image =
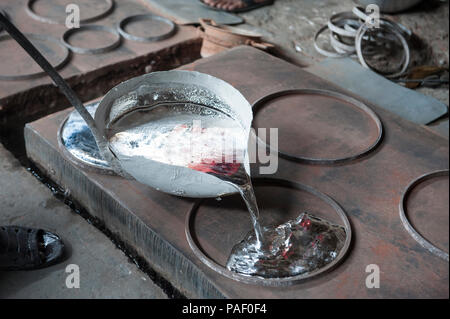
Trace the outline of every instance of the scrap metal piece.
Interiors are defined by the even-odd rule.
[[[185,230],[186,238],[190,247],[196,256],[207,266],[218,273],[228,278],[241,282],[249,284],[268,286],[288,286],[316,276],[334,268],[341,261],[348,251],[351,242],[352,232],[349,220],[345,212],[337,202],[327,195],[310,186],[305,185],[297,182],[274,178],[261,178],[253,179],[254,184],[273,185],[304,191],[320,199],[329,205],[341,219],[345,233],[345,241],[337,256],[329,263],[321,267],[310,272],[303,273],[299,275],[276,278],[266,278],[259,276],[251,276],[238,273],[228,270],[225,266],[221,265],[207,256],[197,242],[195,235],[194,221],[197,212],[202,203],[202,200],[195,202],[188,213],[185,220]]]
[[[376,140],[362,151],[358,153],[339,158],[330,159],[324,158],[310,158],[291,154],[272,148],[258,137],[257,141],[274,152],[278,152],[279,155],[287,159],[304,163],[324,165],[343,163],[350,162],[366,155],[378,146],[382,139],[383,135],[383,126],[381,121],[374,111],[373,111],[365,104],[349,96],[333,91],[318,89],[293,89],[289,90],[286,90],[273,93],[263,97],[256,101],[252,106],[255,118],[257,113],[263,106],[267,102],[275,98],[293,94],[310,94],[329,97],[344,101],[356,107],[368,115],[376,125],[378,133]]]
[[[405,213],[405,203],[408,196],[411,192],[414,187],[423,182],[431,179],[435,177],[445,176],[449,176],[449,170],[448,169],[444,170],[440,170],[425,174],[416,179],[409,184],[403,194],[399,204],[399,210],[400,216],[402,223],[408,232],[420,245],[433,254],[449,262],[449,254],[434,245],[420,234],[416,231],[409,221]]]
[[[78,28],[68,29],[63,35],[61,39],[64,45],[72,51],[81,54],[96,54],[108,52],[114,49],[119,46],[121,42],[121,38],[119,33],[115,29],[111,28],[101,25],[85,25]],[[86,48],[74,46],[69,43],[69,38],[75,33],[87,30],[96,31],[105,31],[110,33],[115,36],[114,42],[105,46],[96,48]]]
[[[56,70],[60,69],[65,66],[69,59],[70,53],[68,49],[57,39],[47,35],[37,34],[25,34],[28,39],[40,41],[46,42],[45,41],[54,43],[58,45],[63,51],[63,55],[53,66]],[[44,71],[37,71],[37,72],[25,74],[16,74],[18,75],[10,74],[11,75],[5,74],[0,74],[0,80],[20,80],[33,79],[44,75],[47,73]],[[12,37],[8,34],[0,36],[0,42],[5,41],[12,39]]]
[[[39,15],[33,9],[33,5],[39,0],[28,0],[25,8],[28,15],[34,19],[41,22],[52,24],[65,24],[66,20],[64,15],[62,19],[56,19]],[[84,19],[80,19],[80,24],[89,23],[102,18],[108,15],[113,10],[114,6],[114,0],[104,0],[106,4],[106,9],[98,14],[94,16]]]
[[[151,14],[143,14],[141,15],[136,15],[127,17],[120,21],[117,27],[119,32],[124,38],[135,41],[142,42],[151,42],[158,41],[166,39],[170,37],[175,33],[176,29],[176,25],[170,20],[157,15]],[[159,35],[153,36],[142,37],[133,35],[125,31],[125,28],[128,23],[133,22],[140,21],[144,20],[155,20],[164,23],[170,27],[169,31]]]

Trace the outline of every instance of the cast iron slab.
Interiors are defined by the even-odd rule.
[[[184,234],[185,217],[192,204],[191,200],[171,196],[132,181],[79,169],[61,155],[57,140],[57,131],[70,110],[62,111],[27,125],[25,134],[28,156],[52,179],[64,188],[92,214],[103,220],[108,228],[134,247],[159,271],[190,297],[297,298],[449,298],[449,264],[427,251],[414,240],[404,228],[399,217],[398,205],[404,190],[411,181],[427,172],[448,168],[448,140],[420,126],[405,120],[381,108],[371,105],[384,124],[385,135],[381,144],[367,156],[352,163],[326,166],[302,164],[280,159],[277,173],[272,176],[296,181],[313,187],[330,196],[341,205],[349,217],[354,237],[346,258],[334,270],[305,282],[288,287],[265,287],[240,283],[224,277],[214,272],[197,259],[189,247]],[[325,100],[312,100],[314,108],[290,107],[300,104],[307,106],[309,100],[292,97],[280,102],[280,111],[272,104],[269,114],[260,113],[255,120],[256,126],[268,124],[274,117],[284,140],[280,139],[280,146],[298,152],[316,152],[331,156],[342,145],[342,153],[350,150],[344,147],[357,147],[370,142],[377,128],[368,120],[347,105]],[[251,103],[272,92],[296,88],[321,88],[348,93],[323,80],[292,65],[252,48],[239,47],[210,58],[200,60],[184,68],[207,73],[223,79],[240,90]],[[196,236],[207,251],[216,260],[224,261],[236,239],[250,229],[250,223],[240,200],[234,196],[217,201],[212,200],[201,207],[196,219]],[[264,222],[276,222],[303,210],[332,216],[316,199],[275,189],[258,189]],[[448,211],[432,211],[427,222],[427,232],[441,233],[440,238],[448,238],[448,229],[438,224],[443,218],[433,219],[437,216],[448,215]],[[374,264],[380,268],[380,288],[366,288],[366,266]],[[437,188],[437,192],[420,193],[431,201],[444,203],[433,207],[448,207],[448,194]],[[423,205],[423,199],[419,202],[410,197],[409,205]],[[297,145],[308,145],[308,149],[297,148]],[[315,138],[320,138],[321,143],[314,143]],[[253,175],[258,173],[254,166]],[[293,134],[288,134],[295,127]]]

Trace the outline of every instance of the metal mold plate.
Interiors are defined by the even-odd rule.
[[[312,272],[296,276],[280,278],[264,278],[256,276],[248,276],[233,272],[223,266],[226,255],[230,251],[230,247],[242,239],[242,231],[247,232],[251,228],[250,223],[245,223],[245,218],[249,218],[245,208],[239,209],[239,203],[236,207],[236,201],[228,198],[220,202],[227,202],[225,207],[219,208],[209,202],[204,205],[205,212],[200,211],[203,201],[197,201],[186,216],[185,225],[186,238],[194,254],[206,265],[221,275],[243,283],[267,286],[288,286],[316,276],[333,268],[343,259],[349,248],[352,235],[351,226],[346,214],[339,204],[330,197],[314,188],[297,182],[273,178],[260,178],[252,179],[261,208],[261,216],[267,224],[268,220],[272,224],[280,223],[280,218],[287,220],[286,211],[286,202],[297,205],[291,212],[302,210],[313,211],[318,215],[326,215],[336,223],[340,223],[345,227],[346,239],[343,247],[336,258],[330,263],[323,267]],[[287,200],[277,200],[278,206],[272,206],[268,203],[277,196],[277,191],[273,191],[274,187],[282,190]],[[259,185],[271,187],[269,191],[272,196],[258,196]],[[234,226],[234,230],[240,230],[241,234],[237,231],[222,237],[217,233]],[[220,224],[221,219],[223,223],[232,224],[228,226],[224,225],[222,229],[212,229],[215,223]],[[221,243],[217,247],[211,247],[217,244],[217,240]],[[204,241],[208,237],[211,241]],[[292,190],[297,192],[292,195]],[[199,242],[200,237],[204,240]],[[283,211],[280,215],[279,209]]]

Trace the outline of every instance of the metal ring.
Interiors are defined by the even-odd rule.
[[[366,21],[368,17],[366,13],[365,12],[364,7],[360,6],[354,6],[352,9],[352,13],[360,19],[364,21]]]
[[[351,104],[366,113],[376,124],[378,131],[377,140],[364,150],[359,153],[345,157],[332,159],[316,158],[311,158],[293,155],[282,151],[273,149],[258,137],[257,136],[257,141],[271,150],[278,153],[281,157],[291,160],[303,163],[323,165],[336,164],[349,162],[355,160],[364,156],[373,150],[381,142],[383,135],[383,129],[382,122],[373,110],[363,103],[349,96],[337,92],[319,89],[291,89],[273,93],[261,98],[255,102],[252,106],[254,117],[255,118],[258,111],[267,101],[279,97],[294,94],[309,94],[325,96],[339,99]]]
[[[324,49],[320,48],[317,42],[318,38],[320,35],[321,34],[328,29],[329,29],[328,25],[325,25],[319,29],[316,34],[314,38],[314,46],[316,50],[316,51],[322,55],[329,57],[338,58],[350,56],[352,55],[348,53],[347,54],[343,54],[335,52],[328,51]]]
[[[327,24],[329,29],[333,32],[343,36],[351,37],[355,37],[356,35],[356,31],[351,30],[347,30],[343,28],[346,23],[342,24],[342,21],[346,22],[348,20],[353,20],[358,21],[355,17],[353,13],[354,12],[342,12],[333,15],[330,17]]]
[[[404,74],[407,70],[410,62],[410,54],[409,47],[406,40],[398,30],[390,24],[380,19],[380,26],[382,25],[392,32],[400,41],[404,49],[404,54],[402,60],[402,67],[400,71],[392,73],[381,72],[369,66],[366,62],[362,53],[362,49],[361,47],[362,43],[362,39],[364,35],[369,29],[368,25],[362,24],[357,33],[355,40],[356,51],[360,62],[363,66],[375,72],[383,75],[388,78],[394,78],[399,77]]]
[[[65,55],[52,67],[57,70],[61,68],[68,62],[70,55],[69,50],[57,39],[46,35],[36,34],[23,34],[29,39],[33,39],[41,41],[49,41],[57,44],[63,51]],[[38,71],[33,73],[18,75],[4,75],[0,74],[0,80],[20,80],[33,79],[48,74],[44,71]],[[8,34],[0,36],[0,42],[8,40],[13,38]]]
[[[202,202],[201,200],[194,203],[186,217],[185,222],[185,232],[188,243],[196,256],[211,269],[224,276],[237,281],[249,284],[258,284],[268,286],[288,286],[318,275],[330,270],[338,264],[346,254],[350,245],[352,234],[350,223],[345,212],[336,201],[327,195],[309,186],[297,182],[273,178],[255,178],[253,181],[255,185],[261,184],[272,185],[276,185],[304,191],[321,199],[332,207],[343,221],[346,234],[346,239],[344,245],[336,258],[332,262],[321,268],[309,273],[295,276],[279,278],[265,278],[258,276],[248,276],[233,272],[218,264],[207,256],[198,246],[191,233],[191,226],[193,222],[195,214]]]
[[[144,14],[140,15],[136,15],[127,17],[120,21],[118,25],[118,31],[124,38],[135,41],[142,42],[151,42],[163,40],[168,38],[172,36],[176,30],[176,26],[173,22],[168,19],[152,14]],[[170,26],[170,30],[163,34],[155,36],[143,37],[135,36],[125,31],[125,27],[128,23],[136,21],[141,21],[143,20],[156,20],[164,23]]]
[[[342,53],[349,54],[354,54],[356,51],[355,45],[350,45],[343,42],[342,43],[339,35],[332,32],[331,32],[329,38],[330,36],[330,42],[333,48],[339,53],[344,52]]]
[[[26,11],[29,16],[38,21],[51,24],[65,24],[65,17],[64,20],[57,20],[47,17],[39,15],[33,11],[33,4],[39,0],[28,0],[26,6]],[[114,1],[112,0],[104,0],[108,6],[105,11],[95,16],[88,18],[84,19],[80,19],[80,24],[85,23],[93,22],[94,21],[102,18],[109,14],[113,9],[114,7]]]
[[[411,37],[412,33],[410,29],[399,23],[383,17],[379,18],[389,24],[390,24],[398,29],[402,34],[407,39]],[[353,6],[352,12],[359,18],[364,21],[366,21],[368,17],[365,13],[363,7],[359,6],[355,6],[354,8]]]
[[[65,31],[62,37],[62,41],[64,45],[74,52],[82,54],[95,54],[104,53],[112,50],[119,46],[121,42],[121,38],[119,33],[115,29],[101,25],[84,25],[77,28],[69,29]],[[68,39],[75,33],[82,31],[87,31],[85,30],[101,31],[105,31],[113,34],[116,38],[112,44],[103,47],[95,48],[87,48],[77,47],[69,44]]]
[[[449,169],[445,170],[440,170],[425,174],[416,179],[409,184],[403,194],[399,204],[399,209],[401,221],[408,232],[413,238],[417,242],[424,248],[435,255],[449,262],[449,257],[448,253],[440,249],[427,240],[417,232],[414,228],[410,223],[405,213],[405,205],[406,199],[411,192],[413,188],[422,182],[430,179],[436,177],[449,176]]]

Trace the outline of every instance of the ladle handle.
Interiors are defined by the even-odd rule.
[[[104,135],[100,134],[95,124],[94,120],[76,94],[66,82],[46,59],[26,37],[0,12],[0,24],[10,35],[28,54],[51,78],[58,88],[66,97],[79,113],[86,123],[91,131],[94,137],[98,147],[103,157],[117,173],[124,175],[118,162],[109,151],[108,144]]]

